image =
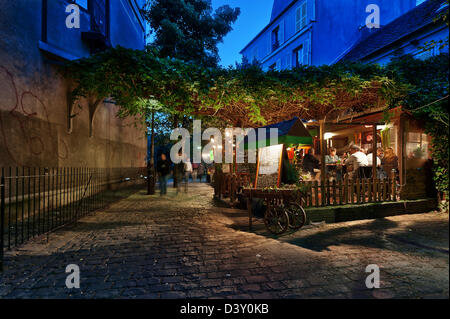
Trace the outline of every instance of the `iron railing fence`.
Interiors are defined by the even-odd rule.
[[[10,167],[1,169],[0,196],[0,271],[3,265],[3,254],[5,249],[9,250],[24,243],[37,236],[47,233],[74,222],[80,218],[94,211],[105,207],[115,201],[129,195],[125,190],[133,191],[141,187],[145,183],[146,173],[146,168],[45,168]]]

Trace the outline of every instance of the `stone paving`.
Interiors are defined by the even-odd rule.
[[[260,221],[256,221],[253,232],[248,231],[246,212],[216,206],[212,198],[212,189],[205,184],[191,184],[188,194],[176,195],[172,189],[166,197],[148,196],[142,191],[103,210],[82,219],[76,224],[51,234],[48,241],[46,236],[33,240],[16,250],[5,253],[6,270],[0,276],[0,298],[249,298],[449,298],[448,214],[435,213],[394,217],[378,220],[357,221],[330,225],[314,224],[277,238],[268,234]],[[65,267],[71,263],[80,266],[81,289],[67,289]],[[376,264],[380,267],[381,289],[366,289],[366,266],[370,264]]]

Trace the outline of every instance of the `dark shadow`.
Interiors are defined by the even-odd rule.
[[[225,208],[229,208],[230,206],[230,204],[225,202],[225,201],[216,197],[213,198],[213,203],[214,207]]]
[[[362,235],[358,235],[350,237],[344,237],[342,236],[355,231],[364,231],[362,232],[372,231],[371,224],[370,222],[366,227],[350,227],[336,228],[328,230],[320,231],[314,234],[286,240],[288,243],[312,250],[320,252],[320,251],[329,250],[329,246],[345,244],[343,245],[361,246],[373,248],[388,249],[385,240],[372,234]],[[373,223],[377,224],[378,222]]]
[[[425,226],[419,222],[412,223],[406,230],[391,232],[389,231],[399,226],[397,222],[386,218],[381,218],[370,220],[350,226],[343,223],[338,223],[334,224],[332,228],[323,229],[321,225],[306,225],[300,230],[289,230],[280,235],[274,235],[267,231],[262,218],[254,217],[252,230],[249,230],[248,223],[248,219],[241,218],[243,215],[223,214],[232,219],[234,223],[227,227],[239,231],[253,233],[262,236],[282,241],[311,250],[319,252],[324,251],[328,251],[330,246],[345,245],[392,250],[409,250],[413,253],[425,253],[433,251],[449,255],[448,246],[448,223],[442,223],[437,221],[427,222]],[[422,230],[423,235],[420,235],[420,230]],[[442,247],[446,243],[446,247]]]

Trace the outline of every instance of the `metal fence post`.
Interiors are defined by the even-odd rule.
[[[3,267],[4,247],[4,239],[5,217],[5,186],[6,188],[5,182],[4,169],[3,167],[1,172],[0,191],[0,198],[1,196],[0,202],[1,200],[0,207],[0,271],[3,271]]]

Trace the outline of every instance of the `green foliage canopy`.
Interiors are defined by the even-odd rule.
[[[155,50],[140,51],[118,47],[68,64],[67,76],[74,80],[75,88],[72,93],[73,102],[82,97],[95,96],[99,98],[112,98],[120,107],[120,116],[129,116],[144,115],[148,111],[142,101],[148,99],[157,100],[169,113],[214,115],[233,125],[252,126],[272,123],[295,115],[318,120],[335,109],[362,109],[376,105],[396,106],[405,94],[406,86],[399,84],[389,77],[385,69],[378,66],[355,63],[316,67],[305,67],[279,72],[265,72],[257,65],[241,65],[236,68],[212,68],[171,58],[161,58]]]
[[[263,72],[259,66],[246,64],[227,69],[204,67],[200,65],[166,57],[161,59],[159,52],[152,49],[141,51],[118,47],[68,64],[66,75],[74,81],[75,88],[72,93],[73,102],[83,97],[112,98],[120,107],[119,116],[145,116],[149,112],[147,100],[157,100],[164,113],[191,115],[211,115],[223,121],[225,125],[239,125],[246,127],[272,123],[296,116],[319,119],[333,111],[349,109],[356,110],[382,105],[388,108],[402,105],[426,123],[427,131],[433,138],[432,148],[435,165],[435,179],[438,190],[448,195],[448,53],[423,61],[407,56],[394,60],[385,67],[370,64],[350,63],[316,67],[304,67],[291,70]]]
[[[228,34],[232,29],[232,25],[237,19],[240,13],[240,8],[232,8],[228,5],[222,6],[213,12],[212,6],[210,1],[200,0],[150,0],[141,11],[145,20],[148,22],[155,36],[151,46],[157,49],[161,57],[175,57],[185,61],[194,62],[207,67],[215,67],[220,60],[217,45],[223,41],[224,36]]]

